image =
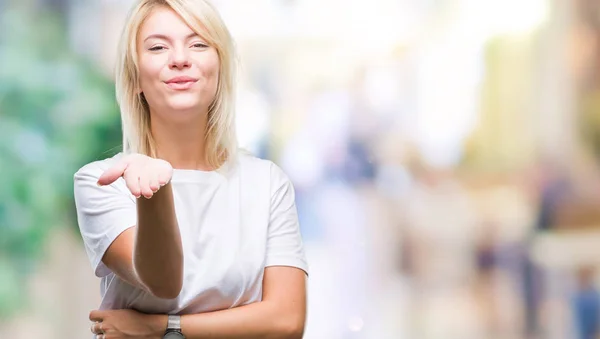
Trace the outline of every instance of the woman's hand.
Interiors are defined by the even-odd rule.
[[[170,163],[164,160],[153,158],[140,154],[129,154],[112,167],[106,170],[100,177],[98,181],[98,185],[108,185],[114,182],[120,177],[124,178],[127,186],[132,194],[137,198],[143,196],[149,199],[163,186],[171,180],[173,169]]]
[[[120,310],[109,310],[103,311],[95,310],[90,313],[89,318],[93,323],[90,330],[95,334],[95,339],[134,339],[138,338],[151,339],[161,339],[167,327],[167,315],[145,314],[134,310],[126,309]]]

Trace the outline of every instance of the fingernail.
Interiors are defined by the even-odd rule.
[[[97,186],[100,187],[104,186],[98,182],[97,181]]]

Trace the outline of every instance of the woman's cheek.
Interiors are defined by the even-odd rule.
[[[200,66],[205,77],[208,78],[218,77],[219,73],[220,64],[219,60],[218,55],[216,51],[212,51],[207,58],[201,61]]]

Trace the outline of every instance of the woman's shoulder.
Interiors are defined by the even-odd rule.
[[[239,164],[244,167],[260,167],[263,169],[268,170],[272,166],[273,162],[267,159],[263,159],[244,149],[239,149],[237,156]]]
[[[240,151],[238,156],[239,162],[242,168],[247,171],[250,172],[252,176],[257,175],[267,175],[271,182],[289,181],[288,177],[282,168],[273,161],[268,159],[264,159],[254,155],[247,151]]]

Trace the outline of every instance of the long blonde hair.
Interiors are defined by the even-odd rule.
[[[140,0],[129,13],[120,41],[116,71],[116,96],[121,112],[124,153],[140,153],[153,157],[157,156],[156,146],[150,130],[150,114],[148,103],[140,92],[138,67],[137,42],[139,31],[144,21],[156,7],[167,6],[176,12],[195,33],[202,36],[210,46],[215,48],[219,56],[220,68],[216,95],[208,110],[207,126],[205,131],[198,131],[205,134],[205,152],[207,165],[218,168],[235,158],[238,148],[235,127],[235,86],[236,60],[233,39],[216,9],[207,0]]]

